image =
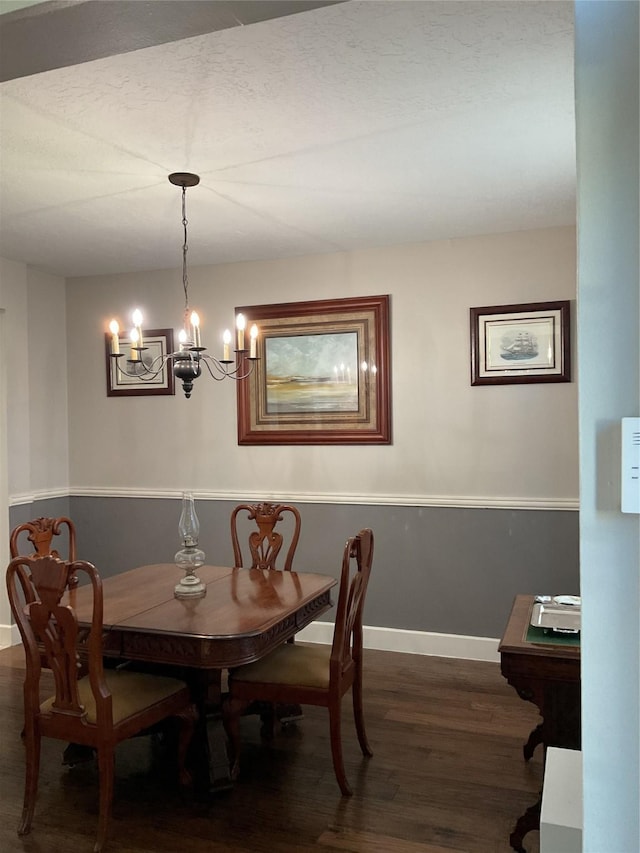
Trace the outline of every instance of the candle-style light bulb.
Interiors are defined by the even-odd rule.
[[[226,329],[223,334],[223,361],[230,361],[230,347],[232,336],[230,330]]]
[[[120,353],[119,344],[119,325],[116,319],[112,319],[109,325],[109,329],[111,334],[111,354],[116,355]]]
[[[243,313],[238,314],[236,319],[237,337],[237,349],[240,351],[244,350],[244,332],[246,325],[246,320]]]
[[[132,315],[132,320],[135,327],[137,331],[137,337],[138,345],[141,349],[143,346],[143,341],[142,326],[143,318],[140,309],[136,308]]]
[[[252,324],[250,331],[250,358],[256,358],[257,352],[257,344],[258,328],[256,324]]]
[[[194,341],[194,345],[197,349],[201,347],[200,330],[200,321],[199,316],[195,310],[191,314],[190,321],[193,329]]]
[[[179,347],[179,351],[183,351],[187,342],[188,338],[187,333],[185,329],[181,329],[178,335]]]

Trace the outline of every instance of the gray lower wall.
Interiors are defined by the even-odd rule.
[[[362,527],[371,527],[375,535],[375,555],[364,621],[371,626],[485,637],[501,637],[514,595],[518,593],[579,594],[579,550],[578,513],[570,511],[309,504],[299,504],[303,522],[294,568],[338,576],[344,542]],[[73,497],[11,508],[11,526],[38,515],[70,514],[77,527],[78,556],[94,563],[104,578],[139,565],[171,561],[180,546],[177,527],[181,508],[180,500],[91,497]],[[229,518],[235,502],[207,500],[195,501],[201,529],[200,543],[209,564],[232,565]]]

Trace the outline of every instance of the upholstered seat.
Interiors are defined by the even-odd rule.
[[[316,644],[312,645],[284,644],[266,657],[235,671],[235,675],[245,683],[272,683],[316,689],[328,689],[330,681],[331,646]]]

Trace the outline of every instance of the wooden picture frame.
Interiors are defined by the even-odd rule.
[[[144,363],[149,367],[155,362],[153,370],[154,375],[145,376],[136,372],[130,360],[131,341],[125,337],[119,337],[120,357],[111,356],[111,345],[113,337],[109,332],[105,336],[107,397],[174,395],[175,391],[174,376],[170,363],[160,364],[161,359],[173,352],[173,329],[152,329],[145,330],[143,343],[145,348],[140,354]]]
[[[389,295],[239,307],[235,312],[245,314],[248,328],[255,322],[259,329],[255,367],[248,379],[238,382],[237,393],[238,419],[238,445],[327,444],[391,444],[391,434]]]
[[[470,308],[471,385],[485,385],[566,382],[571,381],[570,364],[570,301],[554,301],[475,308]]]

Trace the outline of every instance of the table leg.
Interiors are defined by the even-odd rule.
[[[189,751],[188,762],[194,778],[194,786],[197,798],[206,799],[213,793],[229,790],[232,786],[221,723],[221,672],[217,670],[190,669],[185,677],[190,687],[192,698],[198,709],[198,719]]]
[[[511,847],[518,853],[526,853],[526,849],[523,846],[523,840],[525,835],[532,830],[539,830],[540,826],[541,807],[542,797],[532,806],[528,808],[518,820],[511,834],[509,839]]]
[[[533,729],[530,734],[527,741],[523,746],[523,753],[525,761],[529,761],[532,757],[537,745],[543,743],[543,724],[541,723]]]

